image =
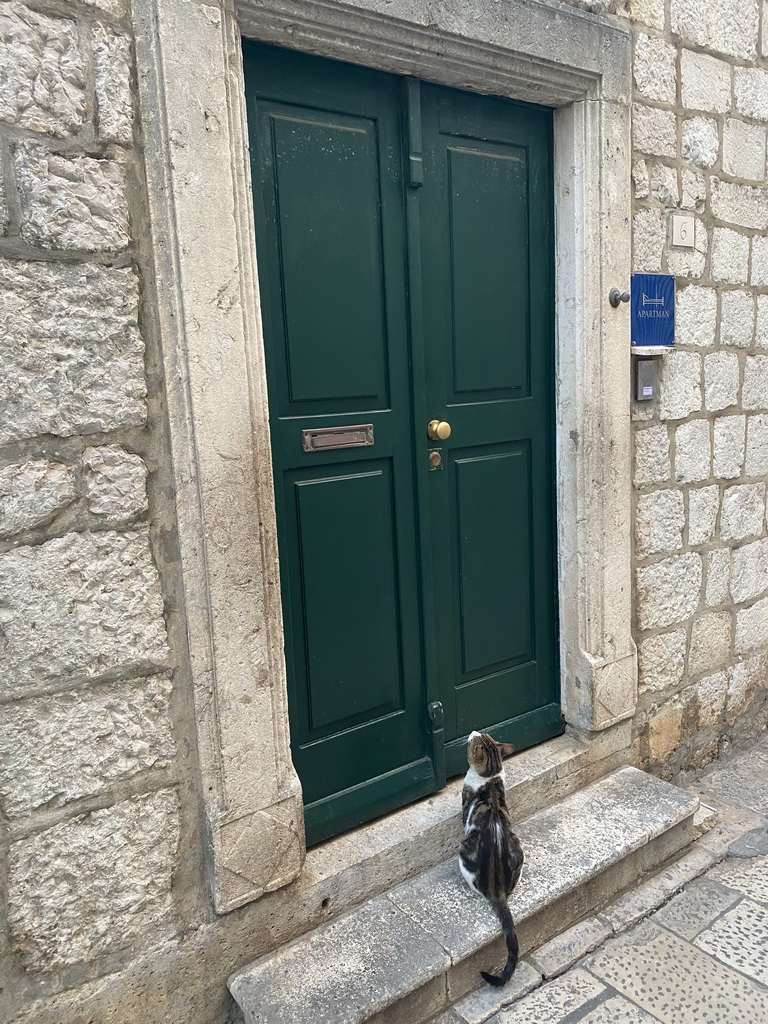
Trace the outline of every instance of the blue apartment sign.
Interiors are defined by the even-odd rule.
[[[631,343],[633,347],[672,346],[674,342],[675,282],[674,275],[656,274],[633,274],[631,278]]]

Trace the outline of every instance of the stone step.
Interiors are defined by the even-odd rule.
[[[486,901],[471,894],[460,875],[454,858],[366,902],[235,973],[228,984],[248,1024],[420,1024],[482,983],[478,970],[498,969],[506,957],[498,923]],[[693,819],[700,802],[696,796],[627,766],[521,821],[516,827],[526,854],[525,876],[511,902],[523,955],[602,905],[685,846],[693,837]]]

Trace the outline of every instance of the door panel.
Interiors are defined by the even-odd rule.
[[[451,273],[453,364],[453,390],[456,395],[476,392],[527,391],[528,303],[527,256],[527,191],[525,150],[478,144],[471,149],[448,146],[447,155]],[[493,254],[491,259],[478,258],[478,254]]]
[[[553,452],[551,111],[480,97],[262,45],[244,43],[257,248],[269,391],[293,757],[304,789],[307,834],[310,844],[441,787],[449,774],[465,770],[465,737],[474,728],[491,728],[496,736],[525,747],[562,731],[558,694],[554,557]],[[304,431],[355,427],[372,445],[305,450]],[[434,417],[450,422],[454,432],[444,443],[427,440],[426,422]],[[423,186],[411,169],[421,164],[408,145],[422,138]],[[443,464],[431,469],[426,456],[436,449]]]
[[[491,727],[497,737],[519,745],[544,739],[562,730],[558,679],[554,561],[552,299],[551,119],[550,112],[426,85],[421,96],[425,176],[421,210],[424,319],[431,327],[425,334],[428,415],[451,423],[451,437],[441,444],[445,470],[430,477],[430,534],[433,554],[436,622],[452,625],[438,645],[440,696],[445,712],[447,774],[464,770],[466,733]],[[520,718],[534,711],[538,725]]]

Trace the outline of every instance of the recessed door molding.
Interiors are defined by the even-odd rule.
[[[557,510],[562,701],[567,723],[587,735],[633,716],[636,700],[636,650],[631,636],[629,346],[626,317],[607,303],[608,291],[630,271],[630,35],[622,23],[540,0],[429,3],[423,0],[206,0],[133,0],[149,209],[145,267],[148,314],[161,338],[176,489],[181,563],[189,647],[188,672],[194,690],[201,790],[211,853],[211,881],[216,911],[223,914],[289,882],[300,873],[305,849],[300,787],[290,756],[273,487],[240,45],[241,35],[461,88],[555,106]]]

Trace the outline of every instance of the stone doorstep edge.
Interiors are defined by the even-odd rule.
[[[356,1018],[361,1021],[371,1019],[399,1001],[415,993],[443,974],[447,977],[449,972],[497,940],[499,936],[495,933],[490,937],[484,938],[457,959],[449,955],[447,957],[435,958],[435,963],[425,969],[419,979],[412,979],[408,985],[382,1004],[374,1004],[361,1011],[364,1015]],[[620,856],[599,865],[588,874],[577,880],[572,887],[557,894],[553,902],[555,904],[563,900],[593,878],[597,878],[607,874],[627,857],[637,854],[640,849],[656,845],[672,830],[683,825],[687,822],[692,825],[693,817],[698,805],[698,798],[688,792],[690,799],[687,810],[668,822],[665,828],[657,829],[642,840],[622,849]],[[247,976],[252,970],[257,969],[275,955],[273,951],[232,975],[227,981],[233,995],[237,1000],[238,992],[247,999]],[[547,909],[550,904],[545,901],[539,901],[520,913],[518,920],[521,924],[536,917]],[[313,930],[319,932],[333,924],[337,924],[345,919],[353,923],[355,916],[364,913],[367,903],[351,910],[325,925]],[[281,947],[285,950],[307,941],[308,935],[306,934]],[[425,930],[424,939],[441,941]],[[687,840],[683,838],[677,848],[678,850],[687,844]],[[532,815],[526,821],[546,812],[539,811]],[[583,790],[571,795],[571,799],[584,792]],[[592,784],[597,787],[604,779]],[[621,891],[621,887],[615,890],[614,894]],[[644,773],[637,772],[638,777]],[[519,829],[522,831],[524,822]],[[397,904],[392,905],[398,910]],[[661,781],[653,779],[654,783]],[[404,887],[410,883],[403,883]],[[430,871],[440,870],[434,868]]]

